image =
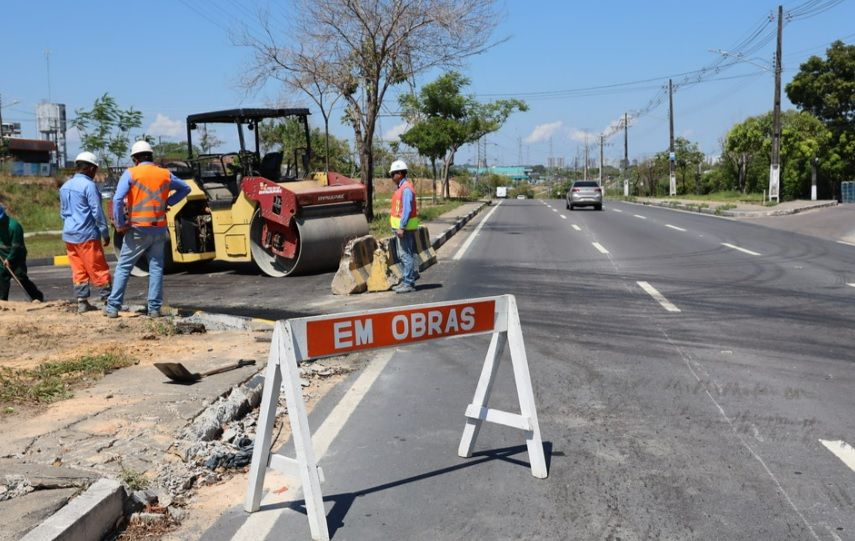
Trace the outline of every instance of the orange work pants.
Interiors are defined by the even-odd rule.
[[[82,243],[65,243],[72,272],[72,277],[75,295],[79,299],[88,299],[90,295],[90,283],[100,289],[99,295],[102,300],[108,297],[111,289],[110,274],[109,267],[106,261],[102,245],[100,240],[89,240]]]

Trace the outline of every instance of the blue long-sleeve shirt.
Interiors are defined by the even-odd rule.
[[[400,228],[405,229],[408,221],[411,217],[415,195],[412,189],[405,187],[402,192],[402,207],[400,223]],[[404,182],[408,179],[404,178],[401,182]]]
[[[63,228],[62,237],[63,241],[74,244],[79,244],[87,241],[108,238],[109,234],[107,221],[102,206],[101,195],[92,179],[81,173],[77,173],[60,188],[60,214],[63,221]]]
[[[113,200],[113,220],[117,228],[121,229],[127,227],[126,223],[125,208],[125,198],[130,190],[132,177],[127,169],[121,177],[117,185]],[[186,197],[191,190],[190,186],[185,182],[174,175],[170,173],[170,179],[169,188],[172,192],[167,199],[167,205],[170,206],[174,205]],[[161,227],[145,227],[137,229],[146,233],[157,234],[165,233],[167,229],[166,225]],[[141,162],[140,165],[146,164],[153,165],[151,162]]]

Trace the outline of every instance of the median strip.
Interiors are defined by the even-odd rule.
[[[722,245],[741,252],[751,255],[758,256],[763,255],[761,254],[744,248],[728,243],[722,243]]]
[[[682,311],[669,301],[657,290],[646,281],[639,281],[636,283],[665,309],[670,312],[680,312]]]
[[[593,242],[592,245],[599,251],[604,254],[609,254],[609,251],[603,247],[600,243],[596,242]]]
[[[679,231],[684,232],[688,230],[681,228],[670,224],[666,224],[665,223],[666,227]]]

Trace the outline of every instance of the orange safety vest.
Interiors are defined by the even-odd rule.
[[[171,174],[168,170],[151,164],[141,164],[128,169],[131,179],[130,188],[127,198],[128,223],[132,227],[163,227],[167,225],[166,216],[166,210]]]
[[[409,230],[417,230],[419,226],[417,203],[415,195],[415,190],[411,182],[407,179],[399,185],[398,189],[393,194],[391,201],[390,223],[393,229],[400,229],[401,215],[403,207],[403,194],[405,188],[409,188],[413,194],[413,200],[411,214],[404,229]]]

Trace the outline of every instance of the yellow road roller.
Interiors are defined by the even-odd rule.
[[[337,268],[345,245],[349,239],[368,234],[368,224],[365,216],[366,188],[361,182],[334,172],[309,172],[311,153],[308,119],[309,111],[303,108],[277,109],[245,108],[194,114],[187,117],[188,161],[163,164],[192,187],[189,196],[169,209],[167,215],[170,242],[167,248],[167,267],[174,270],[182,265],[214,260],[234,262],[254,262],[263,273],[274,277],[328,271]],[[201,153],[194,150],[194,132],[201,139],[211,138],[210,124],[229,125],[236,130],[240,151],[225,153]],[[292,133],[299,133],[299,142],[261,155],[259,129],[264,121],[290,123]],[[135,275],[146,275],[147,263],[142,257],[133,271]],[[121,248],[121,234],[117,234],[114,246]]]

